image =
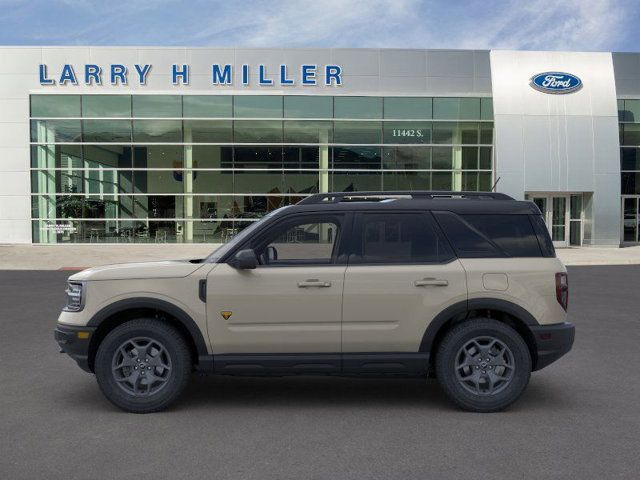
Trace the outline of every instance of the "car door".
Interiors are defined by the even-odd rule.
[[[340,353],[342,296],[346,258],[341,252],[341,242],[347,219],[345,214],[294,214],[284,218],[241,248],[253,248],[261,264],[252,270],[239,270],[227,264],[219,264],[209,273],[207,281],[207,315],[210,339],[215,353],[248,354],[265,354]],[[339,354],[335,363],[339,367]]]
[[[352,249],[346,274],[344,291],[342,349],[345,356],[345,370],[349,370],[348,354],[356,352],[418,352],[423,335],[430,321],[446,307],[467,299],[465,271],[429,212],[388,212],[359,212],[355,217]]]

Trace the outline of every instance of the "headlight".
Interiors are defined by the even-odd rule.
[[[67,302],[63,310],[72,312],[76,312],[81,311],[84,305],[84,286],[82,283],[74,282],[68,282],[68,286],[65,292],[67,296]]]

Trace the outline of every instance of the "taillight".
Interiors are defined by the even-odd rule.
[[[568,305],[569,288],[568,283],[568,277],[567,273],[561,272],[555,274],[556,290],[556,297],[558,302],[566,312]]]

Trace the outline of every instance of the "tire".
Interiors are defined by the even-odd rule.
[[[178,330],[170,325],[158,320],[145,318],[132,320],[118,326],[105,337],[99,346],[95,360],[95,372],[98,384],[105,397],[116,406],[125,411],[135,413],[150,413],[165,409],[178,398],[185,388],[191,376],[192,364],[190,352],[186,342]]]
[[[530,377],[532,365],[530,352],[523,338],[512,327],[492,319],[478,318],[466,321],[451,328],[445,335],[436,353],[436,375],[441,386],[449,398],[462,409],[475,412],[493,412],[503,410],[517,400],[526,388]]]

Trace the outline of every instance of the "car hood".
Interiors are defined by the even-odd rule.
[[[165,261],[131,263],[117,264],[94,267],[77,273],[71,276],[68,280],[82,281],[105,280],[150,279],[177,278],[185,277],[191,274],[203,266],[203,263],[194,263],[197,261],[181,260]]]

